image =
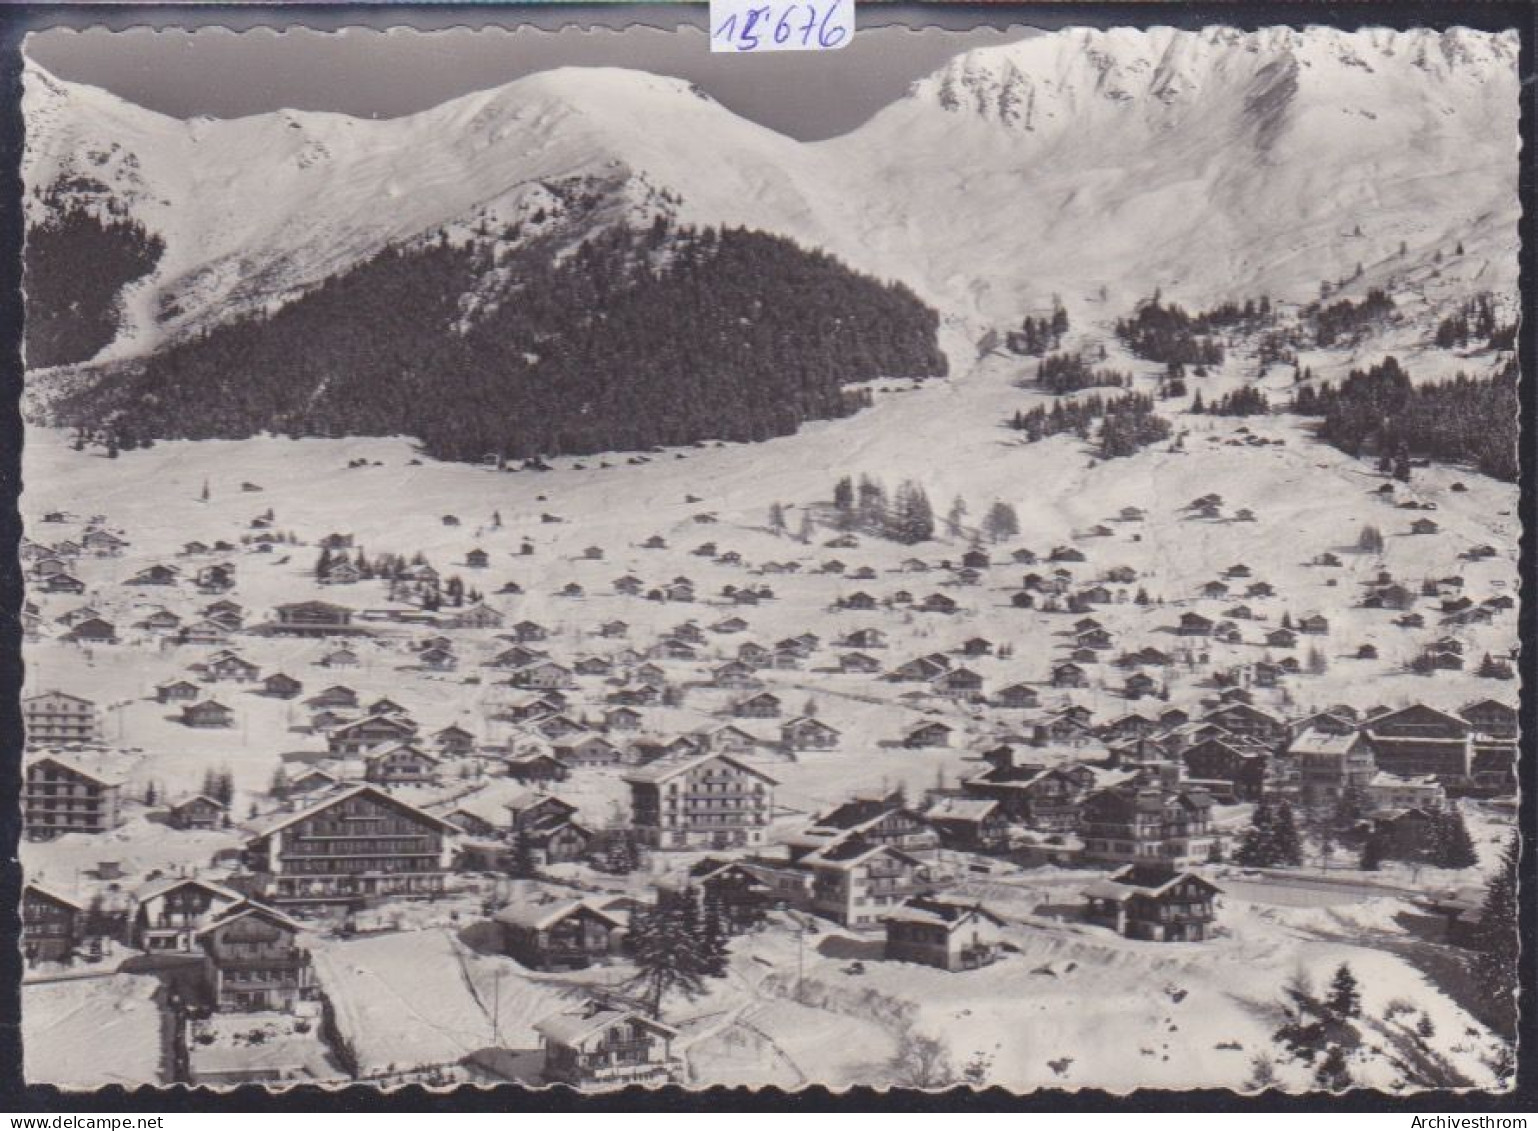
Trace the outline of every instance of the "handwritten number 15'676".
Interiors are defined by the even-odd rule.
[[[825,8],[815,4],[793,3],[781,8],[768,4],[729,14],[714,30],[713,38],[734,46],[738,51],[752,51],[766,45],[765,40],[771,40],[776,45],[784,45],[799,37],[798,47],[809,49],[826,49],[838,47],[849,34],[843,23],[834,23],[833,18],[843,0],[833,0]]]

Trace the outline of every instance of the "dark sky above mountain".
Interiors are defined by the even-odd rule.
[[[533,72],[565,65],[626,66],[694,81],[731,110],[796,138],[812,140],[843,134],[901,95],[912,82],[968,48],[1020,39],[1035,33],[1025,27],[947,30],[862,24],[848,47],[835,52],[756,55],[711,54],[705,35],[705,8],[670,8],[666,22],[688,21],[693,27],[541,28],[537,17],[515,30],[456,28],[434,31],[357,28],[326,32],[298,28],[280,32],[264,28],[235,33],[225,28],[157,31],[142,27],[122,31],[49,29],[30,36],[26,52],[60,78],[100,86],[130,101],[173,116],[234,117],[284,108],[335,111],[362,116],[395,117],[421,110],[471,91],[501,85]]]

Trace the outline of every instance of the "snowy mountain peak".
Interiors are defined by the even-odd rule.
[[[1042,132],[1117,111],[1158,118],[1211,97],[1275,94],[1278,77],[1308,75],[1307,84],[1327,91],[1354,70],[1358,77],[1411,67],[1436,81],[1483,84],[1493,69],[1515,68],[1519,41],[1514,32],[1490,33],[1459,28],[1446,31],[1371,29],[1352,33],[1338,29],[1275,27],[1247,33],[1219,26],[1190,31],[1158,26],[1149,30],[1072,28],[1010,44],[973,49],[913,86],[909,99],[956,113],[968,113],[1025,132]]]
[[[554,254],[596,228],[666,216],[686,225],[744,225],[822,248],[864,273],[903,281],[943,314],[967,350],[985,332],[1061,295],[1111,316],[1154,289],[1193,303],[1251,293],[1306,301],[1326,282],[1353,277],[1391,288],[1440,251],[1467,245],[1463,266],[1485,291],[1513,286],[1516,275],[1517,38],[1513,32],[1209,28],[1197,31],[1074,28],[962,54],[847,136],[803,144],[736,115],[680,79],[612,68],[557,68],[390,121],[290,109],[233,120],[167,118],[27,64],[25,178],[33,223],[72,206],[132,220],[164,245],[153,271],[116,296],[118,335],[96,360],[131,357],[210,323],[277,306],[389,246],[447,235],[454,240],[558,237]]]

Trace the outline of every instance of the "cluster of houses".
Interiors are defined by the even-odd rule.
[[[1274,621],[1255,610],[1278,592],[1237,562],[1162,617],[1160,645],[1119,641],[1109,606],[1151,603],[1130,566],[1077,575],[1088,555],[1074,544],[1002,554],[974,546],[954,562],[908,558],[887,586],[872,566],[845,560],[860,540],[846,532],[824,544],[844,556],[751,565],[736,551],[707,540],[692,555],[759,578],[710,588],[691,578],[616,577],[605,598],[687,605],[679,622],[646,638],[621,616],[597,615],[570,652],[570,632],[475,601],[449,601],[443,577],[423,559],[391,571],[387,608],[361,608],[328,598],[368,579],[348,534],[322,538],[324,596],[248,612],[237,600],[234,554],[281,547],[268,512],[241,542],[187,542],[177,562],[149,563],[117,583],[162,602],[120,619],[89,603],[47,623],[32,602],[23,616],[28,635],[90,646],[149,639],[181,669],[152,693],[189,730],[236,728],[244,695],[285,702],[309,745],[260,811],[244,816],[202,791],[158,799],[170,831],[234,829],[241,848],[209,877],[156,880],[104,910],[39,881],[26,888],[23,949],[32,962],[56,961],[105,933],[142,950],[196,962],[203,999],[216,1011],[289,1009],[318,995],[304,940],[319,922],[390,901],[439,899],[464,875],[547,869],[592,859],[614,836],[562,786],[591,770],[617,777],[627,800],[621,831],[640,850],[678,861],[655,868],[657,892],[706,891],[744,921],[777,909],[883,936],[887,958],[961,971],[985,966],[1007,953],[1007,919],[955,893],[959,858],[1086,864],[1083,921],[1143,942],[1200,942],[1213,932],[1219,889],[1200,870],[1226,853],[1217,807],[1267,800],[1323,809],[1352,796],[1374,822],[1406,836],[1451,796],[1507,796],[1515,790],[1517,711],[1495,698],[1447,711],[1421,703],[1361,711],[1345,705],[1283,718],[1257,700],[1302,672],[1298,647],[1333,631],[1322,612]],[[47,689],[23,701],[28,746],[21,798],[28,838],[109,834],[150,804],[130,795],[95,702],[70,692]],[[615,998],[597,998],[540,1023],[548,1079],[571,1082],[664,1080],[676,1067],[670,1027]],[[531,969],[569,970],[624,954],[633,900],[577,892],[488,910],[504,952]],[[855,757],[873,745],[899,753],[958,748],[976,759],[962,779],[910,799],[901,791],[861,792],[797,822],[775,803],[779,778],[801,759]],[[1462,670],[1461,628],[1511,608],[1503,594],[1475,601],[1456,576],[1407,587],[1383,572],[1364,587],[1363,607],[1397,611],[1401,628],[1420,628],[1435,601],[1444,635],[1423,645],[1417,671]],[[967,590],[1003,592],[1002,609],[1063,614],[1045,679],[1010,672],[1013,634],[960,633],[951,647],[893,657],[899,621],[939,634],[974,607]],[[76,539],[22,547],[38,594],[85,595],[80,558],[121,556],[129,543],[97,517]],[[827,630],[756,639],[752,616],[798,573],[847,586],[824,609]],[[889,708],[882,735],[849,735],[806,702],[804,682],[827,676]],[[424,727],[406,705],[415,677],[478,683],[481,719]],[[386,696],[359,694],[347,673],[384,654],[402,677]],[[265,669],[255,658],[268,638],[317,648],[312,668]],[[1202,667],[1210,693],[1197,704],[1170,705],[1175,673]],[[1191,520],[1255,521],[1211,494],[1185,508]],[[1099,719],[1073,692],[1109,689],[1127,710]],[[1260,657],[1226,669],[1209,661],[1216,646],[1254,647]],[[580,603],[594,588],[570,579],[552,594]],[[490,569],[490,555],[478,546],[465,553],[466,569]],[[681,725],[676,710],[690,695],[707,700]],[[1144,512],[1127,507],[1115,522],[1141,524]],[[667,548],[656,534],[638,548]],[[604,561],[595,545],[579,561]]]

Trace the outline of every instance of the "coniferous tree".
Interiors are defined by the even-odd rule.
[[[1344,1052],[1340,1045],[1332,1043],[1316,1068],[1314,1079],[1317,1086],[1323,1090],[1333,1092],[1344,1092],[1352,1086],[1352,1078]]]
[[[553,257],[550,243],[533,240],[493,270],[483,248],[448,244],[388,247],[279,308],[239,318],[136,361],[120,383],[103,381],[59,399],[59,420],[141,437],[238,438],[269,430],[288,435],[415,435],[434,458],[477,462],[677,445],[707,439],[754,441],[794,432],[804,421],[848,416],[871,403],[870,391],[856,385],[877,377],[939,377],[947,365],[937,343],[938,315],[906,288],[860,276],[829,256],[759,232],[671,227],[665,248],[649,247],[646,235],[615,224]],[[460,295],[496,291],[470,316],[460,306]]]
[[[967,507],[963,498],[958,495],[953,501],[947,513],[945,522],[947,536],[954,539],[962,537],[964,519],[967,513]]]
[[[1263,801],[1257,804],[1252,814],[1251,825],[1245,832],[1233,856],[1235,863],[1250,867],[1261,867],[1273,865],[1278,861],[1276,841],[1274,814],[1269,804]]]
[[[508,863],[508,871],[510,875],[519,878],[533,877],[537,871],[532,841],[526,829],[519,829],[514,836]]]
[[[26,366],[32,369],[87,361],[113,340],[119,328],[119,295],[124,287],[152,272],[164,252],[163,240],[136,222],[95,211],[93,206],[72,202],[58,195],[58,186],[48,186],[38,195],[53,207],[51,216],[27,230],[24,249],[25,291],[24,345]]]
[[[728,968],[729,950],[729,930],[725,913],[719,894],[713,887],[704,892],[701,925],[701,955],[702,973],[708,977],[725,977]]]
[[[1361,1014],[1361,997],[1357,981],[1348,964],[1342,963],[1333,976],[1330,987],[1330,994],[1325,1003],[1328,1008],[1341,1018],[1355,1018]]]
[[[894,496],[891,518],[891,537],[906,544],[916,544],[933,538],[934,528],[933,512],[928,497],[921,486],[911,480],[901,483]]]
[[[996,544],[1017,537],[1020,532],[1019,520],[1014,508],[1011,504],[1001,501],[995,501],[984,518],[983,531],[990,541]]]
[[[692,998],[703,990],[703,962],[699,935],[690,931],[682,907],[694,903],[691,899],[670,901],[632,913],[629,939],[633,961],[637,969],[633,983],[639,991],[646,1010],[651,1017],[659,1019],[665,995],[676,992]]]
[[[840,529],[848,530],[854,527],[856,519],[854,486],[850,476],[842,476],[834,487],[834,505],[837,516],[837,524]]]
[[[1302,863],[1302,849],[1301,840],[1292,808],[1288,802],[1282,801],[1275,811],[1275,825],[1274,830],[1278,863],[1296,866]]]
[[[1450,380],[1414,382],[1394,357],[1389,358],[1365,371],[1353,370],[1338,388],[1328,383],[1299,390],[1293,405],[1297,413],[1324,417],[1317,432],[1322,439],[1356,457],[1393,456],[1393,469],[1406,475],[1416,455],[1447,462],[1469,463],[1490,476],[1514,482],[1517,474],[1518,367],[1512,359],[1488,379],[1474,379],[1460,373]]]
[[[1432,830],[1432,863],[1440,868],[1459,869],[1476,866],[1479,862],[1478,854],[1462,813],[1455,802],[1450,802],[1448,807],[1434,815]]]
[[[1475,953],[1471,964],[1474,984],[1496,1020],[1496,1030],[1511,1040],[1515,1035],[1516,1008],[1521,950],[1518,931],[1518,871],[1520,859],[1519,835],[1513,832],[1508,840],[1499,864],[1488,881],[1480,918],[1473,941]]]
[[[888,523],[889,503],[885,489],[880,483],[868,476],[862,475],[857,488],[857,523],[861,530],[879,534],[884,532]]]

